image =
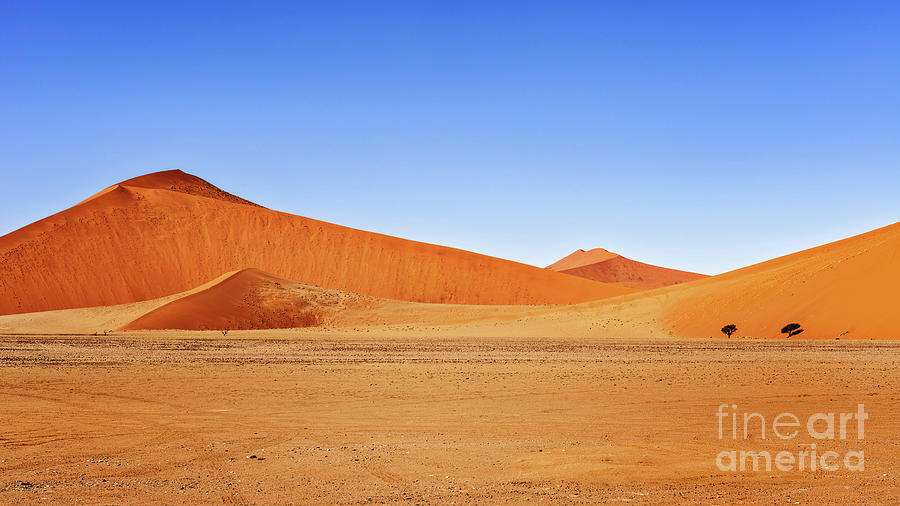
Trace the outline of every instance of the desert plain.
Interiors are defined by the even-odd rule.
[[[900,321],[896,317],[900,279],[900,224],[712,277],[649,265],[601,249],[579,250],[546,269],[371,233],[268,210],[177,170],[123,181],[66,210],[0,238],[0,503],[450,504],[495,503],[788,503],[890,504],[900,502]],[[807,465],[722,468],[721,453],[732,451],[789,453]],[[820,438],[829,421],[806,422],[819,412],[845,425],[842,431]],[[774,426],[782,413],[798,418],[796,437],[778,437],[793,429]],[[781,334],[783,325],[799,321],[803,334]],[[729,322],[738,327],[733,336],[719,332]]]
[[[7,503],[74,502],[107,503],[445,503],[801,503],[890,504],[900,500],[898,453],[900,408],[900,347],[892,341],[811,341],[639,339],[471,339],[412,330],[389,338],[282,332],[263,334],[174,333],[103,336],[3,336],[0,394],[4,398],[0,501]],[[864,440],[761,440],[758,432],[745,439],[718,438],[717,408],[723,402],[766,415],[853,411],[862,402],[868,415]],[[719,471],[714,460],[719,451],[744,448],[796,452],[812,444],[843,453],[849,449],[865,451],[865,471]]]

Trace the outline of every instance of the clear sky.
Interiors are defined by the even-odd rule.
[[[179,167],[267,207],[359,228],[544,266],[578,248],[604,247],[644,262],[714,274],[900,221],[900,4],[893,2],[761,1],[475,2],[338,2],[48,2],[3,0],[0,9],[0,235],[72,205],[108,185],[147,172]]]

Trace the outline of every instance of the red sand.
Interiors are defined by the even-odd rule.
[[[578,250],[553,264],[547,267],[547,269],[597,281],[643,290],[672,285],[707,277],[706,275],[655,266],[629,259],[601,248],[597,248],[588,251]]]
[[[112,187],[67,210],[0,237],[0,314],[119,304],[150,299],[185,291],[227,272],[256,267],[280,277],[305,283],[378,297],[412,301],[475,304],[565,304],[598,299],[629,292],[627,288],[590,281],[484,255],[362,231],[258,207],[179,170],[146,175]]]

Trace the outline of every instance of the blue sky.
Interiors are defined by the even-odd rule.
[[[604,247],[645,262],[707,273],[718,273],[892,223],[900,217],[900,7],[890,2],[339,2],[42,2],[5,0],[0,8],[0,235],[58,211],[115,182],[147,172],[179,167],[267,207],[372,231],[456,247],[542,266],[578,248]]]

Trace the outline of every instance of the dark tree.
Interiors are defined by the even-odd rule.
[[[721,332],[727,335],[728,339],[735,332],[737,331],[737,328],[735,324],[729,324],[723,327],[722,326]]]
[[[786,334],[788,338],[803,332],[800,324],[796,323],[790,323],[781,328],[781,333]]]
[[[223,335],[223,336],[227,336],[227,334],[229,331],[229,329],[225,329],[221,330],[221,331]]]

